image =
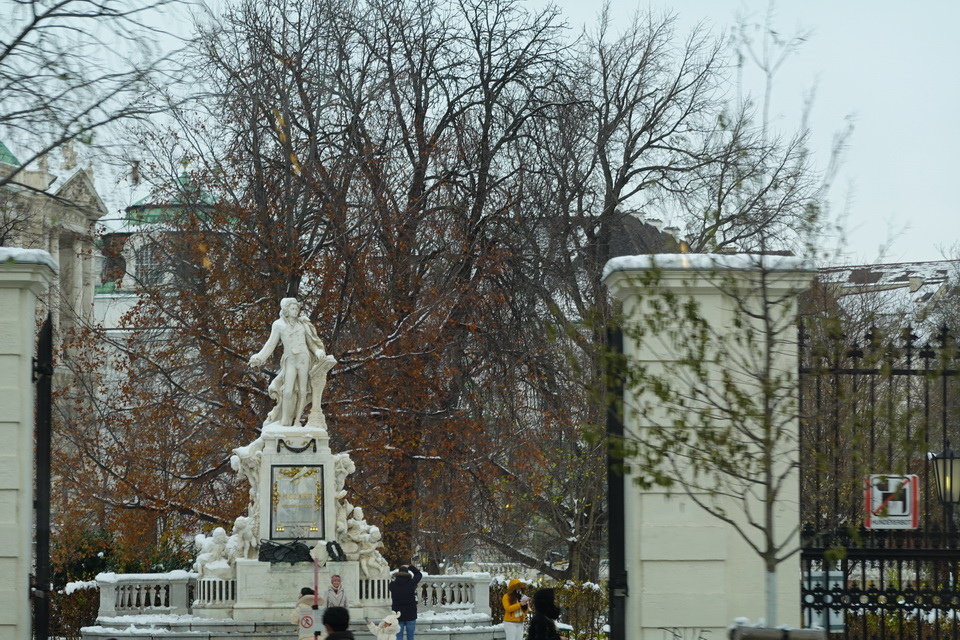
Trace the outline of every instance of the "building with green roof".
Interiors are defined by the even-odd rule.
[[[20,167],[21,163],[5,144],[0,139],[0,163],[14,166],[15,167]]]
[[[164,190],[156,190],[131,205],[125,210],[127,219],[130,223],[139,223],[143,224],[158,223],[170,220],[180,212],[186,209],[191,210],[208,208],[214,204],[215,198],[211,195],[202,191],[191,179],[187,173],[183,172],[175,178],[170,189]]]
[[[202,191],[184,171],[173,180],[169,187],[157,189],[129,206],[124,211],[124,219],[120,225],[102,235],[100,249],[104,260],[103,279],[96,289],[99,294],[135,293],[144,285],[163,284],[170,276],[163,255],[163,251],[157,241],[157,234],[178,233],[177,220],[185,215],[202,215],[214,206],[215,198],[210,194]]]

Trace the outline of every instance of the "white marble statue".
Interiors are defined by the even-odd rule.
[[[227,542],[227,556],[231,563],[237,559],[256,559],[257,556],[258,544],[254,528],[255,521],[248,517],[242,516],[238,516],[235,521],[233,530]]]
[[[348,527],[347,523],[349,515],[353,510],[353,505],[346,499],[347,491],[344,489],[337,494],[336,511],[336,516],[335,529],[338,540],[345,536]]]
[[[361,537],[365,532],[364,526],[366,523],[359,519],[351,518],[347,520],[347,531],[338,541],[347,559],[351,561],[357,561],[359,557]]]
[[[214,577],[228,579],[232,577],[233,569],[227,554],[228,538],[225,530],[221,527],[216,527],[209,537],[199,533],[195,538],[195,545],[200,552],[193,566],[194,570],[199,573],[201,578]]]
[[[274,409],[269,413],[264,425],[276,423],[282,426],[298,425],[306,406],[312,403],[312,408],[307,425],[324,426],[321,399],[327,373],[336,363],[335,359],[327,353],[314,327],[306,317],[301,315],[301,304],[294,298],[283,298],[280,302],[280,317],[272,324],[270,336],[261,351],[251,357],[249,363],[254,368],[262,367],[280,343],[284,347],[278,374],[269,386],[268,393],[276,402]]]
[[[247,446],[235,448],[230,459],[231,468],[240,475],[244,477],[249,484],[248,497],[249,497],[248,514],[257,521],[259,513],[258,500],[258,491],[261,465],[264,442],[261,438],[257,439]]]
[[[367,524],[361,507],[352,507],[346,520],[344,530],[340,531],[338,521],[338,541],[348,561],[358,561],[361,576],[373,579],[389,577],[390,570],[388,564],[378,549],[383,546],[380,528]],[[344,500],[347,506],[352,506]]]
[[[339,453],[334,458],[334,493],[336,500],[335,506],[336,518],[335,528],[338,541],[347,534],[347,521],[353,511],[354,507],[346,497],[345,481],[347,476],[353,473],[356,469],[355,464],[347,453]]]
[[[356,467],[348,453],[339,453],[334,458],[334,472],[335,476],[334,489],[335,493],[339,494],[344,489],[346,477],[356,471]]]
[[[238,516],[235,521],[232,533],[228,537],[223,527],[216,527],[209,536],[198,534],[194,539],[198,554],[192,568],[204,578],[232,579],[236,577],[236,559],[256,559],[258,552],[258,545],[254,529],[255,521],[250,517]]]
[[[368,532],[361,536],[359,559],[361,574],[371,579],[386,578],[390,576],[390,569],[388,564],[377,549],[383,546],[382,539],[382,535],[378,527],[374,526],[370,526]]]

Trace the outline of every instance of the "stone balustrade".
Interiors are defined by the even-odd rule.
[[[374,605],[381,604],[381,603],[388,607],[391,599],[389,591],[389,579],[370,579],[362,578],[359,582],[359,600],[364,603],[370,603]]]
[[[192,606],[199,608],[230,608],[237,600],[237,583],[236,579],[204,578],[197,580]]]
[[[100,604],[99,617],[114,617],[147,613],[189,614],[196,607],[202,609],[231,609],[237,598],[236,581],[213,578],[198,579],[197,574],[184,571],[175,571],[161,574],[99,574],[96,579],[100,590]],[[417,594],[420,612],[435,611],[466,610],[475,613],[490,613],[489,593],[490,575],[485,573],[461,575],[425,575],[418,586]],[[390,606],[389,579],[374,580],[364,579],[359,583],[360,605]]]
[[[105,573],[99,574],[96,578],[100,593],[99,617],[111,617],[149,613],[184,615],[190,613],[197,574],[181,570],[166,573],[144,574],[123,574]]]
[[[489,589],[492,577],[486,573],[475,573],[477,574],[424,576],[418,586],[417,595],[419,611],[447,611],[451,609],[469,609],[474,612],[490,614]]]

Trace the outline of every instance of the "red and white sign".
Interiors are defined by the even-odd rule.
[[[299,619],[299,625],[302,631],[298,633],[298,637],[303,637],[311,632],[314,637],[324,635],[326,631],[324,625],[321,624],[320,610],[315,610],[310,613],[301,615]]]
[[[872,530],[909,530],[919,528],[919,508],[918,497],[919,478],[916,474],[906,475],[875,474],[866,476],[865,499],[865,528]]]

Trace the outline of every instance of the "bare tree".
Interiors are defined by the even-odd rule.
[[[373,0],[357,5],[336,0],[242,2],[205,27],[192,58],[207,90],[189,109],[175,110],[173,130],[143,130],[143,176],[165,176],[172,196],[186,183],[214,195],[212,206],[172,206],[162,224],[140,228],[164,261],[191,275],[179,284],[143,282],[141,306],[129,317],[136,330],[119,348],[127,354],[125,394],[110,421],[173,424],[184,436],[205,433],[204,445],[188,461],[158,456],[154,464],[172,479],[166,492],[154,492],[133,461],[118,461],[130,474],[123,487],[145,487],[141,502],[102,495],[100,501],[208,521],[218,500],[235,510],[239,502],[207,491],[226,472],[222,454],[241,437],[252,437],[268,403],[263,378],[243,366],[259,328],[267,326],[280,296],[299,295],[340,364],[331,374],[327,409],[334,445],[352,451],[360,472],[350,479],[372,517],[384,525],[392,559],[423,549],[439,563],[478,541],[558,577],[597,578],[605,528],[604,445],[582,426],[600,424],[604,409],[583,391],[601,378],[598,353],[611,312],[599,272],[641,218],[685,211],[698,221],[705,213],[691,198],[687,211],[677,204],[695,185],[723,185],[722,171],[766,170],[777,154],[765,156],[746,120],[725,124],[723,45],[699,29],[679,40],[670,16],[642,15],[618,38],[603,23],[595,35],[570,41],[554,9],[529,13],[517,1],[395,2]],[[730,197],[706,246],[764,225],[733,209]],[[176,345],[154,339],[161,326],[182,327]],[[190,158],[189,176],[177,177],[180,153]],[[546,561],[551,553],[570,560],[562,569]],[[250,278],[261,287],[251,296]]]
[[[258,410],[267,407],[264,379],[243,364],[259,328],[268,326],[279,296],[301,296],[340,364],[331,375],[328,412],[336,445],[352,451],[360,469],[353,488],[373,519],[384,525],[389,557],[399,561],[419,549],[435,554],[435,562],[463,549],[459,542],[474,533],[470,492],[450,489],[492,482],[487,451],[498,442],[489,431],[512,443],[530,423],[487,423],[480,398],[505,370],[515,372],[527,389],[540,374],[532,361],[519,368],[510,363],[526,356],[512,341],[523,318],[513,312],[505,262],[514,248],[500,243],[498,233],[510,225],[515,168],[503,158],[544,110],[541,96],[562,67],[554,11],[528,15],[515,3],[404,4],[372,2],[359,9],[336,3],[270,1],[240,4],[206,32],[196,59],[212,91],[197,104],[203,112],[175,112],[180,129],[169,133],[145,132],[148,149],[186,148],[193,159],[188,176],[171,185],[165,219],[139,230],[167,262],[183,261],[196,266],[190,279],[142,283],[140,306],[130,315],[131,337],[116,345],[130,360],[123,364],[123,398],[109,417],[114,435],[144,433],[136,425],[166,423],[171,429],[146,436],[196,442],[193,434],[204,432],[203,445],[182,461],[161,445],[143,477],[122,448],[76,447],[99,460],[76,458],[72,462],[125,471],[105,486],[119,493],[143,483],[135,501],[108,494],[90,496],[110,506],[209,520],[212,504],[231,500],[208,490],[226,477],[223,457],[239,436],[255,436]],[[187,182],[217,195],[211,208],[188,198]],[[177,341],[158,340],[157,326],[177,326]],[[172,163],[160,155],[142,166],[145,175]],[[250,299],[249,274],[261,282],[260,299]],[[164,487],[149,480],[163,468]],[[527,448],[530,470],[539,450]]]
[[[0,246],[22,246],[22,234],[27,227],[28,219],[28,210],[22,201],[9,192],[1,192],[0,197]]]
[[[693,171],[710,172],[714,162],[707,146],[723,104],[718,93],[725,82],[721,42],[699,28],[684,38],[677,35],[673,16],[641,13],[615,37],[607,13],[602,14],[596,31],[571,45],[567,73],[550,88],[548,117],[534,123],[530,143],[520,146],[512,157],[520,183],[514,205],[516,224],[503,233],[519,248],[510,276],[531,338],[524,346],[544,353],[541,408],[544,414],[558,417],[552,436],[544,436],[551,473],[563,468],[574,470],[570,476],[557,475],[525,487],[519,503],[532,506],[541,500],[552,508],[538,510],[552,529],[564,534],[550,551],[562,553],[572,563],[565,574],[547,566],[544,572],[591,579],[597,575],[606,529],[604,445],[588,427],[603,424],[604,404],[584,393],[601,379],[600,358],[612,313],[600,275],[606,260],[623,253],[675,251],[678,241],[664,237],[640,218],[667,217],[671,197],[683,197]],[[488,536],[491,544],[513,538],[508,522]]]
[[[16,180],[18,174],[35,160],[71,141],[94,146],[109,145],[110,141],[97,136],[99,130],[110,123],[147,116],[167,110],[168,104],[153,100],[152,87],[159,83],[174,81],[172,55],[157,52],[159,41],[175,42],[175,37],[156,27],[161,9],[175,6],[178,0],[148,0],[132,2],[117,0],[62,0],[52,3],[39,0],[9,0],[5,6],[3,23],[0,27],[0,94],[4,95],[0,114],[0,138],[21,144],[20,164],[0,176],[0,187]]]

